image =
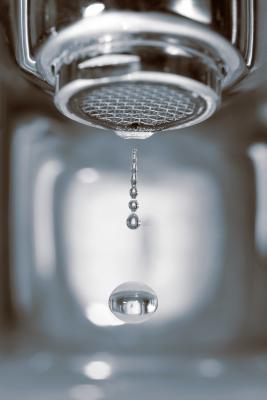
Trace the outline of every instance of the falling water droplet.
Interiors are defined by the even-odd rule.
[[[128,282],[118,286],[111,294],[109,300],[109,305],[110,309],[115,316],[119,319],[127,323],[138,323],[143,322],[149,318],[154,314],[157,309],[158,305],[158,301],[157,296],[153,290],[148,286],[141,283],[135,282]]]
[[[133,229],[137,229],[140,225],[140,220],[137,214],[133,213],[131,213],[128,217],[126,221],[127,225],[128,228]]]
[[[131,200],[128,204],[129,207],[131,211],[135,212],[138,208],[139,207],[138,202],[137,200]]]
[[[137,183],[137,148],[133,148],[132,151],[132,158],[131,179],[131,184],[130,193],[131,199],[129,203],[128,204],[129,207],[132,212],[128,217],[126,221],[127,227],[133,230],[137,229],[140,225],[140,220],[137,214],[134,212],[138,209],[139,205],[136,199],[138,193],[136,185]]]
[[[130,196],[134,199],[137,197],[138,193],[137,189],[134,185],[134,187],[131,187],[130,192]]]
[[[136,172],[132,172],[131,183],[134,187],[137,183],[137,176]]]

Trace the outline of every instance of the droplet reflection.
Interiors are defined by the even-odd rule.
[[[127,323],[140,323],[145,321],[153,315],[157,309],[158,305],[158,301],[157,296],[153,290],[149,287],[141,283],[135,282],[128,282],[118,286],[111,294],[109,301],[109,305],[110,309],[115,316],[121,320]]]

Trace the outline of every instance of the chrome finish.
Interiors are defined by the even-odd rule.
[[[247,3],[248,10],[247,15],[247,23],[248,29],[246,30],[247,36],[246,44],[247,42],[245,57],[246,63],[248,67],[252,67],[253,66],[253,62],[255,43],[255,28],[254,23],[255,25],[255,15],[254,10],[255,12],[255,0],[251,0],[251,1]]]
[[[109,12],[99,16],[90,18],[90,25],[87,18],[82,20],[62,31],[48,40],[37,53],[37,59],[38,69],[46,81],[52,85],[55,83],[55,75],[63,65],[68,64],[78,59],[112,53],[118,54],[117,48],[127,51],[135,45],[148,45],[161,48],[174,47],[174,51],[179,54],[196,52],[201,54],[203,58],[207,56],[214,59],[225,71],[224,87],[229,87],[246,71],[244,63],[239,53],[233,48],[229,42],[215,32],[211,31],[205,27],[191,23],[181,18],[169,15],[136,13],[130,12]]]
[[[215,110],[220,102],[221,83],[224,77],[221,71],[221,65],[217,65],[212,58],[194,50],[172,44],[167,46],[165,42],[147,41],[135,38],[135,45],[122,46],[117,45],[113,51],[112,43],[109,48],[110,54],[90,58],[86,61],[77,60],[69,65],[64,65],[60,70],[56,87],[55,104],[62,113],[79,122],[95,126],[113,129],[121,136],[127,138],[146,138],[156,131],[184,127],[201,122],[210,116]],[[123,55],[123,50],[132,56]]]
[[[46,80],[53,84],[53,75],[58,75],[55,97],[55,103],[59,110],[68,117],[85,124],[113,129],[123,137],[146,138],[156,131],[160,130],[186,127],[205,120],[215,111],[220,101],[221,88],[229,87],[245,70],[245,65],[238,53],[230,44],[217,34],[210,35],[205,29],[170,16],[137,14],[128,12],[120,13],[109,13],[90,19],[90,26],[85,19],[47,42],[37,55],[39,69]],[[114,94],[116,85],[123,83],[148,83],[153,86],[161,84],[166,93],[166,85],[170,85],[188,98],[199,98],[204,104],[199,108],[196,104],[196,110],[191,113],[190,118],[179,118],[179,111],[176,106],[177,117],[173,116],[170,123],[143,124],[151,117],[150,111],[148,117],[142,113],[138,119],[139,123],[136,128],[136,118],[130,119],[129,113],[125,116],[129,124],[113,125],[110,115],[102,120],[94,117],[88,113],[80,112],[83,107],[79,104],[86,90],[88,100],[93,89],[96,95],[96,88],[112,84]],[[123,113],[132,106],[131,101],[127,99],[122,109]],[[109,115],[112,102],[102,102],[104,108],[108,105]],[[142,130],[151,134],[140,134]],[[114,116],[114,107],[111,112]]]
[[[252,69],[253,65],[254,54],[256,45],[255,44],[255,17],[256,19],[255,11],[256,7],[255,0],[243,1],[233,0],[231,1],[232,11],[232,29],[231,42],[235,47],[239,48],[247,66]]]
[[[82,0],[72,5],[61,0],[39,1],[30,3],[26,0],[12,0],[14,14],[13,23],[13,33],[17,60],[23,69],[47,82],[55,92],[55,103],[60,111],[69,117],[83,123],[101,127],[102,123],[96,123],[89,118],[76,113],[69,104],[72,96],[79,97],[79,91],[112,83],[116,84],[127,81],[131,82],[146,79],[152,74],[158,74],[154,83],[169,84],[171,79],[180,89],[192,92],[192,86],[198,85],[197,95],[202,97],[204,86],[208,94],[210,107],[206,106],[208,112],[190,122],[198,123],[209,117],[216,109],[220,102],[221,90],[228,90],[248,74],[248,69],[253,67],[255,55],[255,34],[254,30],[255,8],[255,0],[249,0],[224,2],[206,1],[198,2],[190,1],[190,7],[179,1],[154,2],[144,1],[135,2],[115,0],[111,2],[105,0],[98,2]],[[157,61],[156,53],[165,55],[164,64],[162,59]],[[192,124],[188,123],[175,125],[180,128]],[[150,57],[143,57],[148,49]],[[197,70],[201,66],[202,74]]]
[[[23,69],[41,79],[41,77],[36,67],[36,60],[32,57],[30,48],[29,33],[29,0],[19,0],[16,9],[12,11],[17,13],[16,38],[14,42],[16,43],[16,49],[17,57],[21,66]]]

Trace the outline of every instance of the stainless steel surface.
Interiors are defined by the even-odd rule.
[[[182,49],[172,45],[163,50],[140,41],[140,45],[135,47],[134,52],[135,56],[134,60],[121,54],[113,54],[94,58],[88,62],[74,62],[60,70],[55,98],[55,103],[60,111],[71,118],[83,123],[95,126],[110,128],[120,133],[124,137],[147,137],[159,130],[188,126],[201,122],[210,116],[216,109],[220,101],[221,82],[222,76],[220,70],[213,61],[208,58],[204,61],[196,52],[186,55],[180,54]],[[161,116],[155,117],[155,111],[158,106],[160,91],[163,95],[168,91],[168,100],[165,94],[165,100],[169,101],[175,94],[180,96],[179,104],[183,103],[180,97],[183,93],[185,103],[190,97],[192,105],[194,100],[194,110],[188,118],[181,118],[181,110],[170,101],[170,107],[174,106],[170,123],[161,123]],[[133,105],[128,98],[134,99],[134,105],[133,112],[127,114],[127,123],[116,124],[114,119],[102,117],[106,113],[116,113],[116,101],[121,109],[124,108],[124,118],[127,109]],[[113,90],[114,95],[113,102],[108,101],[108,111],[105,107],[107,103],[101,101],[102,93]],[[85,97],[85,93],[89,94],[86,98],[90,99],[90,93],[93,93],[92,104],[87,101],[87,109],[91,109],[93,113],[84,112],[84,100],[78,100]],[[95,103],[102,104],[101,117],[95,118]],[[122,99],[122,88],[126,89],[128,100]],[[148,123],[149,109],[153,115],[153,123]],[[145,113],[144,103],[148,103],[147,116],[142,117],[142,113]],[[116,53],[123,50],[120,44],[120,50],[116,48]],[[136,120],[140,120],[140,125],[136,126]],[[172,55],[167,53],[173,51]],[[143,87],[143,92],[139,89]]]
[[[105,86],[89,91],[80,92],[78,96],[72,97],[71,102],[72,110],[79,114],[89,118],[94,124],[118,131],[124,131],[129,132],[129,137],[133,133],[137,135],[139,131],[142,135],[145,131],[152,132],[182,125],[196,119],[206,111],[206,103],[200,97],[192,96],[190,92],[179,90],[171,86],[142,82],[136,83],[119,83]]]
[[[29,5],[29,0],[19,0],[19,2],[11,9],[15,16],[17,26],[15,27],[17,36],[14,42],[15,46],[15,51],[23,69],[30,73],[35,75],[36,77],[40,77],[36,67],[36,60],[33,59],[31,52],[30,39],[29,41],[30,29],[29,18],[30,14]]]
[[[71,104],[71,97],[80,98],[80,92],[86,88],[97,87],[112,83],[117,84],[126,81],[138,84],[142,82],[158,84],[171,82],[179,89],[190,91],[206,101],[206,112],[199,116],[193,113],[190,119],[184,123],[178,117],[172,127],[180,128],[201,122],[212,115],[220,103],[221,90],[229,89],[249,72],[248,68],[253,68],[256,48],[254,22],[257,16],[254,0],[232,1],[224,5],[203,1],[199,4],[190,0],[187,5],[182,1],[154,2],[140,1],[133,3],[117,1],[107,2],[80,2],[70,7],[68,3],[53,1],[49,2],[49,6],[41,0],[29,6],[28,0],[13,0],[13,38],[15,45],[17,61],[23,69],[40,77],[55,89],[55,104],[62,113],[76,121],[95,126],[115,129],[123,137],[139,138],[140,129],[134,130],[128,127],[135,123],[134,119],[125,126],[111,127],[101,118],[93,118],[87,113],[80,113]],[[145,127],[145,131],[152,133],[160,129],[169,129],[168,125],[153,124]]]
[[[32,68],[27,65],[32,65],[32,61],[23,61],[31,58],[30,53],[35,54],[39,46],[39,43],[44,43],[51,34],[56,35],[71,23],[81,22],[81,18],[91,17],[103,13],[103,11],[114,11],[118,10],[125,11],[133,10],[141,17],[152,12],[162,14],[162,16],[171,15],[181,16],[210,28],[214,29],[213,33],[218,32],[225,38],[231,42],[241,53],[244,58],[247,65],[251,66],[254,57],[255,47],[255,19],[259,18],[256,7],[257,2],[254,0],[232,0],[228,2],[219,2],[207,0],[196,1],[190,0],[186,3],[180,0],[160,2],[140,1],[133,3],[129,1],[104,1],[99,2],[82,0],[76,3],[71,5],[66,2],[58,0],[53,0],[49,2],[40,0],[33,5],[27,14],[29,0],[12,0],[13,11],[16,16],[15,25],[13,28],[20,47],[25,55],[21,57],[18,54],[22,67],[31,72]],[[18,35],[20,31],[27,32],[22,36]],[[265,4],[261,2],[261,8]]]

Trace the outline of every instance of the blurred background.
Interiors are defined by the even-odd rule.
[[[229,99],[215,116],[198,126],[156,135],[144,141],[124,141],[109,131],[85,127],[65,119],[56,112],[49,97],[22,78],[11,60],[3,31],[0,46],[0,139],[1,143],[0,256],[0,398],[7,400],[39,400],[168,399],[265,400],[267,395],[267,101],[266,73],[262,70],[257,77],[260,84],[245,94],[240,93]],[[159,309],[149,322],[133,326],[125,325],[111,314],[108,307],[108,298],[115,287],[126,281],[141,281],[152,287],[158,295]],[[139,151],[139,197],[142,226],[138,231],[129,231],[125,223],[128,212],[131,149],[135,145]]]

